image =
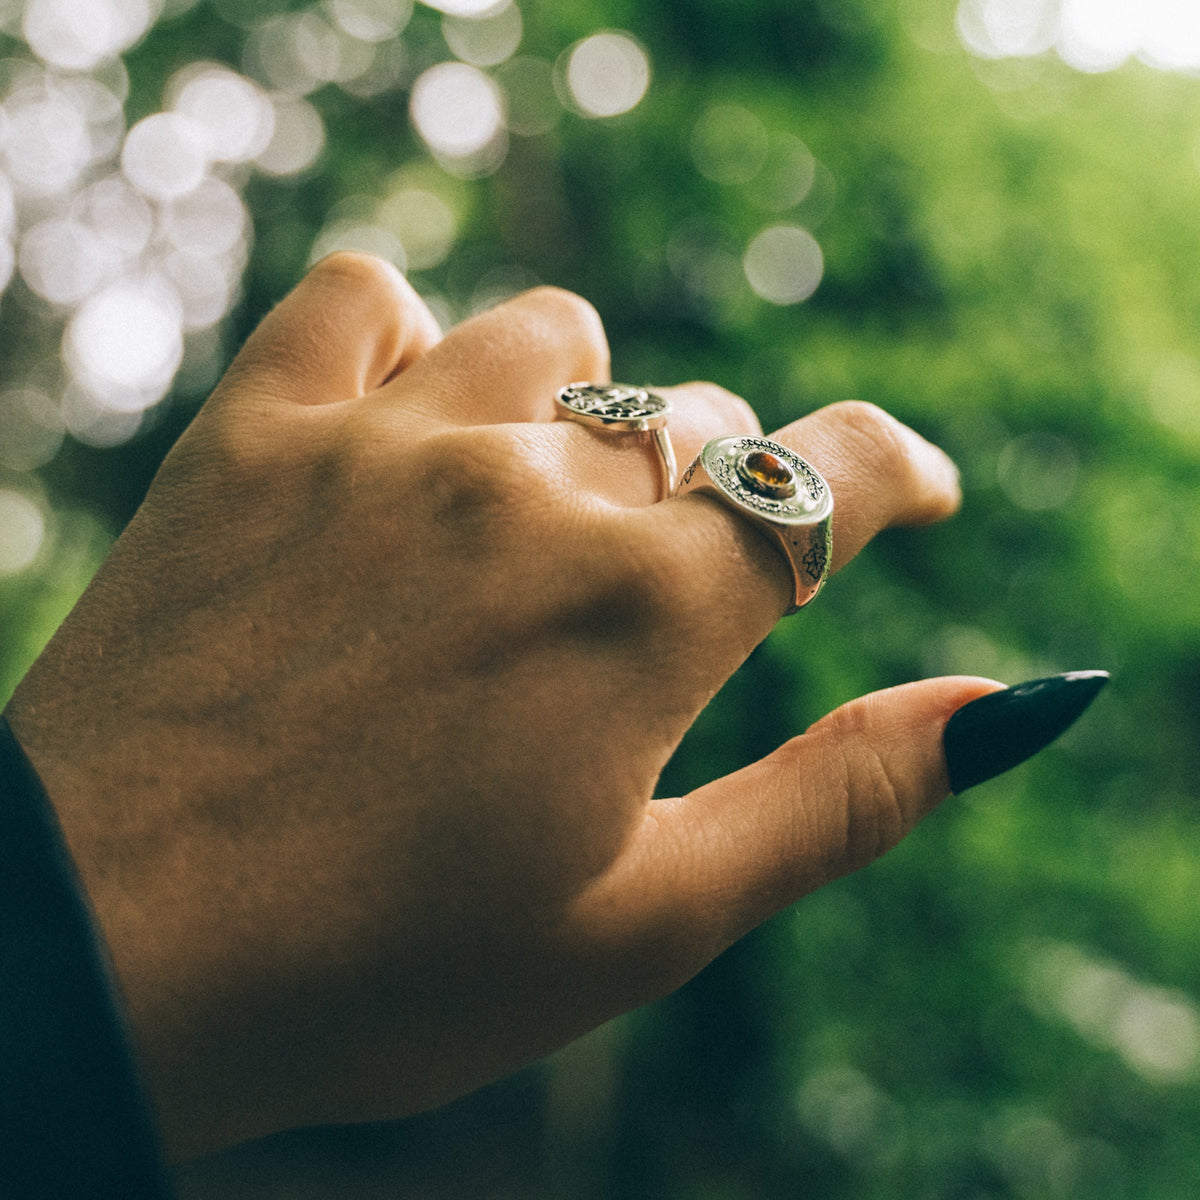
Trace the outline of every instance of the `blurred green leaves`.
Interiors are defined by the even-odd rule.
[[[412,125],[408,99],[423,71],[453,59],[445,16],[423,4],[223,0],[171,7],[122,60],[100,72],[120,99],[125,128],[166,106],[175,73],[200,60],[227,64],[290,110],[316,113],[324,150],[309,167],[274,175],[248,162],[212,167],[241,197],[253,223],[226,316],[187,335],[185,363],[169,398],[149,405],[126,441],[75,436],[67,416],[19,424],[11,396],[30,385],[57,404],[71,391],[58,348],[69,313],[30,288],[20,260],[21,236],[60,200],[18,195],[17,270],[0,306],[0,487],[34,499],[46,534],[29,566],[0,578],[0,685],[11,687],[103,556],[168,446],[233,349],[324,246],[389,247],[447,323],[537,280],[576,288],[599,307],[612,339],[615,374],[669,384],[711,377],[754,402],[767,429],[852,394],[880,404],[953,452],[964,474],[963,514],[944,527],[886,534],[831,584],[818,605],[781,625],[701,718],[663,780],[664,789],[688,787],[743,764],[859,692],[930,674],[965,670],[1012,680],[1060,669],[1109,668],[1116,681],[1083,725],[1036,761],[950,805],[884,862],[805,901],[722,958],[691,986],[603,1045],[610,1087],[593,1143],[582,1134],[560,1151],[588,1165],[574,1174],[563,1162],[529,1173],[547,1195],[570,1177],[573,1196],[1184,1200],[1200,1187],[1200,87],[1195,78],[1132,63],[1117,72],[1075,72],[1049,52],[1033,57],[973,57],[957,38],[950,0],[522,0],[517,54],[480,69],[509,97],[493,157],[474,165],[436,160]],[[639,104],[606,120],[581,115],[565,81],[563,55],[582,38],[623,30],[645,50],[650,89]],[[758,235],[777,225],[808,231],[820,246],[824,273],[810,299],[776,305],[751,288],[743,258]],[[263,21],[296,20],[288,68],[264,68]],[[369,45],[346,31],[372,15],[403,27],[397,38]],[[7,97],[24,64],[37,65],[9,17]],[[584,1094],[598,1058],[583,1056],[550,1069]],[[58,420],[64,448],[32,467],[26,447]],[[94,161],[77,185],[116,170],[116,147]]]

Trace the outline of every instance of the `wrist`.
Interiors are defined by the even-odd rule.
[[[0,909],[0,960],[4,965],[0,994],[0,1061],[0,1110],[0,1173],[14,1197],[64,1195],[140,1200],[169,1194],[154,1128],[108,958],[54,812],[37,775],[5,719],[0,717]]]

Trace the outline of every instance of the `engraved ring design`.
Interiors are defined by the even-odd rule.
[[[670,404],[665,398],[644,388],[614,383],[601,384],[578,382],[560,389],[556,396],[556,408],[559,415],[582,424],[615,432],[648,433],[652,436],[659,460],[661,483],[660,497],[664,499],[673,493],[677,472],[676,458],[666,425],[670,412]]]
[[[826,481],[809,463],[787,447],[765,438],[750,436],[728,436],[709,441],[684,472],[675,495],[698,491],[713,495],[776,540],[790,566],[794,580],[793,599],[786,613],[794,613],[815,598],[825,581],[831,560],[833,495]]]

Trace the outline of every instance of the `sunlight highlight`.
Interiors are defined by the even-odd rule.
[[[1134,5],[1125,0],[960,0],[957,12],[957,27],[962,41],[975,55],[995,59],[1038,55],[1053,50],[1071,67],[1090,72],[1111,70],[1134,58],[1160,69],[1182,71],[1200,70],[1200,6],[1192,0],[1146,0]]]

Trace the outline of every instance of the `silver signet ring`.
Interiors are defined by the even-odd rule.
[[[598,384],[581,382],[567,385],[556,394],[556,408],[558,415],[582,424],[618,433],[650,433],[656,450],[660,469],[660,498],[667,498],[673,492],[677,471],[676,459],[667,426],[671,406],[665,398],[645,388],[620,384]]]
[[[712,494],[771,537],[782,550],[794,578],[793,600],[786,613],[794,613],[814,599],[827,578],[831,556],[833,497],[827,482],[809,463],[787,447],[765,438],[752,436],[728,436],[709,441],[684,472],[675,495],[696,491]]]

